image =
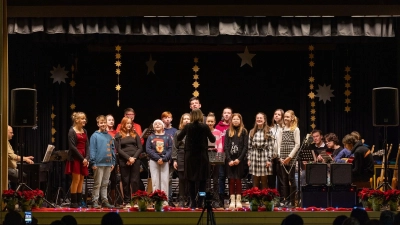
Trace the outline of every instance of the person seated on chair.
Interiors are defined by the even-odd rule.
[[[351,151],[347,149],[340,146],[338,137],[334,133],[330,133],[324,136],[325,140],[327,146],[332,152],[331,156],[334,162],[337,163],[345,163],[346,161],[341,158],[349,158],[351,154]]]
[[[370,150],[364,145],[362,141],[357,139],[354,135],[348,134],[343,138],[342,142],[345,148],[350,149],[352,154],[354,155],[354,159],[352,163],[352,173],[353,183],[359,188],[366,187],[370,187],[369,179],[373,176],[374,162],[373,157]]]
[[[15,190],[17,188],[18,180],[18,175],[17,162],[21,162],[21,156],[15,154],[13,149],[9,141],[11,140],[14,134],[13,133],[13,128],[10,126],[8,126],[8,146],[7,150],[8,158],[8,178],[10,182],[10,187]],[[26,157],[22,157],[23,161],[24,161],[29,164],[33,164],[34,162],[33,161],[34,157],[32,156],[24,156]],[[27,175],[23,175],[24,177]]]

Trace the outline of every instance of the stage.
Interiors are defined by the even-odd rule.
[[[164,212],[154,212],[154,209],[150,209],[146,212],[140,212],[133,208],[131,210],[121,209],[81,209],[59,208],[50,208],[32,209],[32,215],[37,218],[40,225],[49,225],[52,221],[60,219],[65,215],[73,215],[77,220],[79,225],[97,225],[101,224],[101,219],[104,214],[108,212],[118,212],[121,216],[125,225],[131,224],[140,225],[159,225],[171,224],[175,225],[182,224],[188,225],[189,224],[197,224],[202,211],[201,209],[192,210],[188,209],[181,209],[170,207],[164,207]],[[326,208],[326,209],[311,207],[308,208],[286,209],[275,208],[273,212],[266,212],[265,209],[260,207],[258,212],[253,212],[249,211],[248,207],[244,207],[239,211],[217,210],[213,210],[216,224],[221,225],[249,224],[250,225],[280,225],[283,219],[288,215],[292,213],[296,213],[302,217],[305,224],[325,225],[332,224],[333,220],[339,215],[345,215],[349,216],[351,212],[351,208]],[[380,212],[368,211],[370,219],[379,219]],[[207,214],[205,212],[199,224],[207,224]],[[1,212],[2,221],[7,212]]]

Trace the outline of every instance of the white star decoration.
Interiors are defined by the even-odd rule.
[[[322,100],[326,105],[326,100],[331,101],[330,98],[335,96],[331,93],[335,90],[332,90],[330,89],[331,85],[326,86],[325,83],[323,86],[319,85],[318,84],[319,88],[320,89],[316,90],[317,92],[318,93],[314,96],[319,98],[319,102],[320,101]]]
[[[37,130],[38,126],[39,125],[35,125],[31,128],[34,130]]]
[[[146,64],[148,68],[147,74],[149,74],[151,71],[154,75],[155,73],[154,69],[154,65],[155,65],[157,61],[153,61],[152,58],[151,54],[150,57],[148,61],[146,61]]]
[[[246,64],[247,64],[252,67],[252,63],[251,59],[257,54],[250,54],[247,47],[246,45],[244,53],[238,53],[239,57],[242,59],[241,63],[241,67]]]
[[[66,67],[60,67],[60,64],[58,64],[57,68],[55,67],[54,66],[52,71],[49,72],[52,74],[51,78],[53,78],[53,83],[58,82],[60,85],[62,81],[63,82],[65,83],[65,79],[68,78],[67,73],[70,71],[66,71],[64,68]]]

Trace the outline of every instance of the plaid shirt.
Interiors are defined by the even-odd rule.
[[[264,176],[273,174],[272,166],[266,168],[266,162],[271,162],[271,159],[277,154],[273,154],[273,142],[272,137],[266,140],[264,137],[264,133],[262,129],[258,129],[255,133],[252,139],[249,136],[248,149],[248,157],[250,164],[249,173],[255,176]],[[272,132],[269,132],[269,135],[272,136]]]

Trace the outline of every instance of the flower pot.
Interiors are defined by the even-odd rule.
[[[258,211],[259,203],[259,201],[255,200],[251,200],[250,203],[250,211]]]
[[[372,210],[375,211],[380,211],[381,207],[382,200],[381,202],[381,200],[373,199],[372,200]]]
[[[363,208],[367,209],[368,208],[372,208],[372,206],[371,202],[367,200],[362,200],[364,201],[361,201]]]
[[[163,202],[162,201],[159,201],[155,202],[154,208],[156,212],[161,212],[163,208]]]
[[[266,209],[266,211],[273,211],[274,209],[274,203],[275,205],[274,201],[264,201],[263,203]]]
[[[397,211],[398,205],[399,204],[395,201],[390,201],[389,200],[388,205],[390,209],[390,211]]]
[[[18,202],[17,200],[10,200],[12,201],[8,201],[6,205],[7,211],[15,211],[15,207]]]
[[[147,202],[143,200],[138,200],[138,207],[139,211],[147,211]]]

